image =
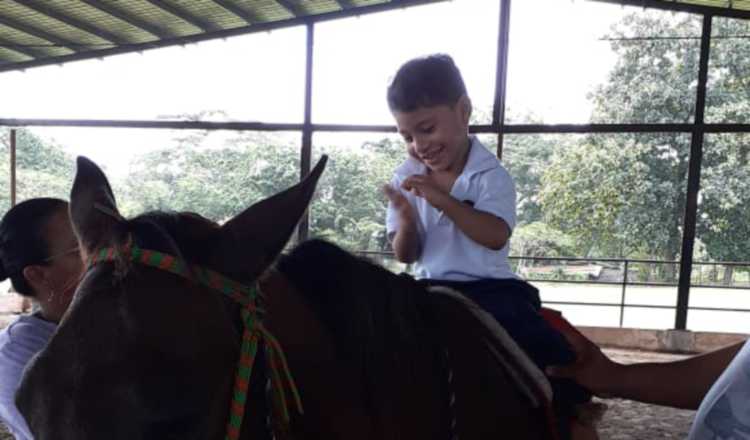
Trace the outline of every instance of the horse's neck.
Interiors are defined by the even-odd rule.
[[[263,294],[267,311],[266,326],[269,330],[279,341],[289,357],[310,360],[318,359],[322,362],[333,360],[335,356],[333,341],[326,329],[302,296],[280,272],[271,269],[260,279],[260,289]]]
[[[304,438],[358,438],[366,440],[371,438],[366,428],[362,434],[362,427],[372,427],[371,417],[362,406],[362,390],[359,376],[348,366],[338,361],[330,334],[301,295],[281,273],[271,270],[260,281],[260,288],[264,295],[268,314],[265,325],[279,341],[289,362],[290,369],[301,395],[305,416],[297,420],[299,430],[308,434]],[[340,423],[330,423],[338,419],[345,421]],[[248,433],[247,439],[257,438]]]

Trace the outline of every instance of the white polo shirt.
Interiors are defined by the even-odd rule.
[[[395,170],[391,186],[401,192],[416,210],[419,220],[418,229],[421,246],[421,254],[415,265],[417,278],[464,281],[492,278],[497,279],[518,278],[511,270],[508,259],[510,241],[500,250],[492,250],[475,242],[458,229],[453,221],[422,198],[402,189],[401,184],[408,176],[427,173],[427,167],[411,156]],[[453,184],[450,195],[458,200],[472,205],[475,209],[492,214],[504,220],[512,232],[516,219],[516,193],[512,178],[496,157],[484,147],[476,137],[472,136],[469,156],[463,171]],[[398,230],[399,218],[393,206],[389,202],[386,218],[386,229],[389,236]]]

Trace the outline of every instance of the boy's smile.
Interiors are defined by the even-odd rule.
[[[462,100],[469,98],[463,97],[454,106],[444,105],[429,107],[421,107],[413,111],[406,112],[394,111],[393,113],[399,132],[403,137],[408,146],[410,153],[427,166],[430,171],[439,173],[460,174],[464,166],[467,155],[469,143],[468,134],[468,122],[470,111],[470,106]]]

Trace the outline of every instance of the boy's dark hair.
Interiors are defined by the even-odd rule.
[[[450,56],[445,54],[433,54],[408,61],[400,67],[387,90],[387,100],[391,111],[410,112],[422,107],[432,107],[440,105],[454,106],[461,97],[467,93],[465,85],[459,70]]]
[[[33,198],[20,203],[7,212],[0,223],[0,280],[10,279],[14,290],[23,296],[33,296],[33,291],[22,272],[25,267],[36,264],[43,264],[45,259],[49,257],[49,247],[45,235],[45,229],[52,215],[59,211],[67,208],[67,203],[63,200],[52,198]]]

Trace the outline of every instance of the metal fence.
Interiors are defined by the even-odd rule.
[[[620,286],[619,302],[549,301],[544,302],[549,305],[587,306],[592,307],[617,307],[619,311],[619,327],[623,326],[625,308],[640,308],[673,310],[676,316],[678,305],[676,299],[673,305],[646,304],[626,301],[626,294],[629,287],[678,287],[680,261],[636,259],[559,257],[510,256],[512,269],[528,281],[534,283],[554,283],[611,286]],[[736,290],[750,290],[750,262],[712,262],[695,260],[691,277],[691,288],[706,288]],[[391,270],[399,272],[411,272],[411,267],[397,262],[392,252],[372,251],[360,251],[356,254],[367,257]],[[699,310],[737,312],[750,312],[750,308],[689,306],[688,310]]]

